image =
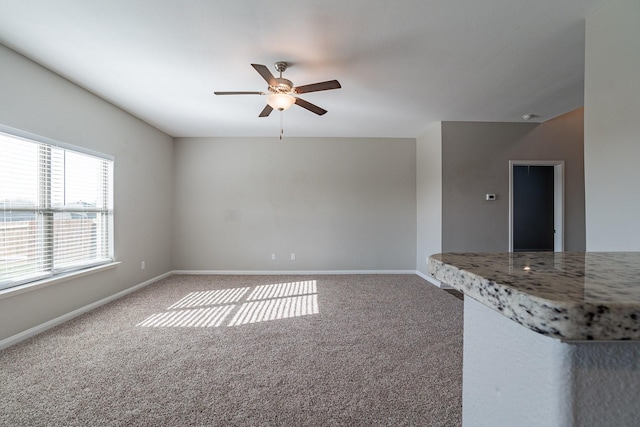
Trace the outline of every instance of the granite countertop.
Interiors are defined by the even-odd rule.
[[[565,341],[604,340],[640,340],[640,252],[561,252],[520,252],[516,253],[449,253],[432,255],[429,259],[429,270],[433,277],[491,308],[520,324],[538,333]]]

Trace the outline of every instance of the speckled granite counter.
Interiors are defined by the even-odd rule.
[[[622,252],[548,253],[436,254],[429,258],[429,271],[435,278],[520,324],[538,333],[565,341],[600,340],[640,340],[640,252]]]

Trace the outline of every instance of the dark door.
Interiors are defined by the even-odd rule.
[[[554,251],[554,166],[513,166],[513,252],[524,251]]]

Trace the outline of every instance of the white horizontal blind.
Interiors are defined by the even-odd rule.
[[[48,270],[44,253],[50,250],[50,242],[46,240],[43,232],[45,228],[45,219],[42,212],[39,178],[42,172],[39,161],[39,145],[31,143],[0,134],[0,286],[8,284],[17,279],[21,281],[34,280],[51,274]]]
[[[113,161],[81,153],[65,148],[0,133],[0,289],[28,282],[62,272],[84,268],[112,261],[111,235],[113,209],[112,188]]]

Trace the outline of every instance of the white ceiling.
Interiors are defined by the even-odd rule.
[[[416,137],[435,121],[522,121],[522,114],[533,113],[542,122],[583,105],[584,58],[584,20],[603,0],[159,0],[0,0],[0,42],[173,136],[278,136],[281,116],[276,111],[267,118],[257,118],[265,103],[264,96],[214,96],[213,91],[265,91],[266,83],[249,64],[265,64],[277,75],[272,63],[282,60],[294,64],[283,75],[298,85],[336,79],[342,84],[342,89],[304,94],[303,98],[330,111],[321,117],[295,106],[284,113],[285,136]]]

